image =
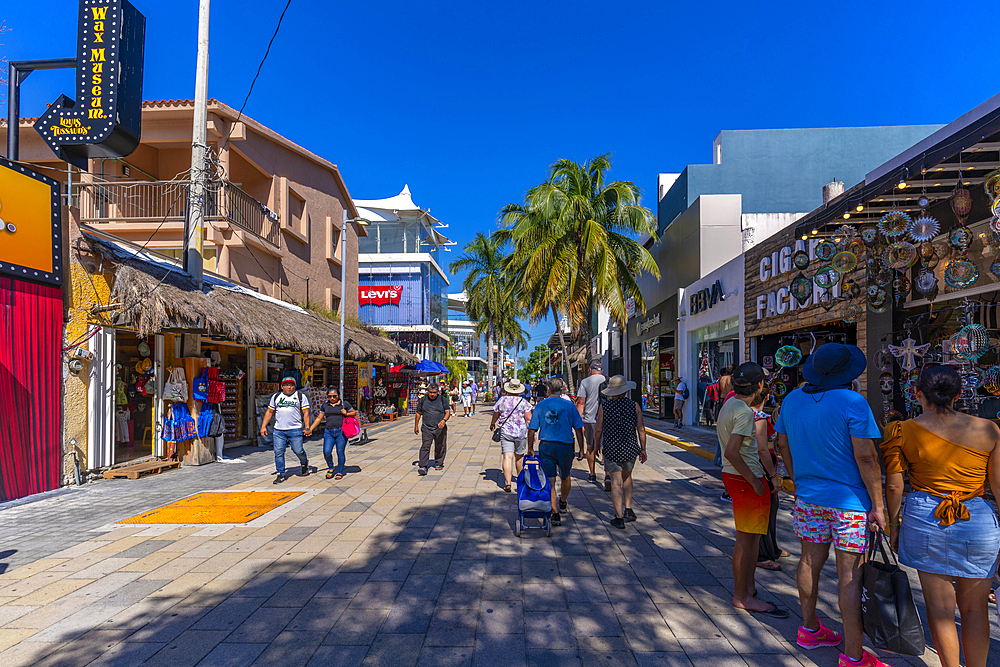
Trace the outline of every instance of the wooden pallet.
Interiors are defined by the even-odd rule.
[[[135,480],[141,477],[153,474],[158,474],[165,470],[173,469],[179,467],[180,463],[176,461],[151,461],[109,470],[103,473],[104,479],[123,478]]]

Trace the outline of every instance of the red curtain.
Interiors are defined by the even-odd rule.
[[[61,338],[63,319],[61,288],[0,277],[0,500],[9,500],[59,487],[61,468],[61,432],[62,389],[60,380],[61,360]]]

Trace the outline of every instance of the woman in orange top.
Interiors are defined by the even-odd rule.
[[[967,667],[985,667],[990,641],[988,602],[991,578],[997,570],[1000,530],[994,509],[983,497],[988,475],[992,488],[1000,490],[1000,429],[990,421],[955,411],[952,406],[962,391],[962,380],[956,370],[947,366],[926,367],[917,380],[916,395],[924,411],[916,419],[893,423],[889,437],[881,445],[886,467],[886,491],[891,543],[901,562],[918,570],[931,633],[943,667],[959,667],[960,645],[954,619],[956,599],[961,618],[962,646]],[[908,470],[913,491],[907,496],[904,512],[900,515],[904,470]]]

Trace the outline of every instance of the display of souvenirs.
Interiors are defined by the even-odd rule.
[[[975,284],[979,277],[979,271],[974,262],[966,257],[959,257],[950,261],[947,266],[944,273],[944,279],[946,284],[954,289],[963,289]]]
[[[937,236],[940,232],[940,223],[934,218],[924,214],[914,220],[908,230],[908,234],[913,241],[919,243],[929,242]]]
[[[815,254],[818,259],[825,262],[830,260],[837,254],[838,250],[837,246],[833,243],[829,241],[822,241],[815,249]]]
[[[893,211],[884,215],[881,219],[878,225],[878,230],[885,236],[889,238],[894,238],[903,235],[910,226],[912,221],[910,216],[906,213],[901,211]]]
[[[836,254],[832,259],[831,266],[835,271],[842,274],[852,271],[856,268],[858,261],[857,257],[854,253],[847,251],[843,251]]]
[[[799,250],[792,254],[792,262],[795,267],[800,270],[806,269],[810,262],[809,254],[802,250]]]

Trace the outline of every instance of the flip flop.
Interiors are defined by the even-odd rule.
[[[754,614],[759,614],[778,619],[787,619],[789,616],[789,611],[772,606],[769,610],[749,610],[751,609],[744,610]]]
[[[772,560],[762,561],[757,562],[756,567],[770,571],[781,571],[782,569],[780,565]]]
[[[334,481],[343,479],[344,475],[339,473],[334,476]]]
[[[331,479],[333,478],[335,473],[332,471],[328,471],[326,474],[326,479]]]

